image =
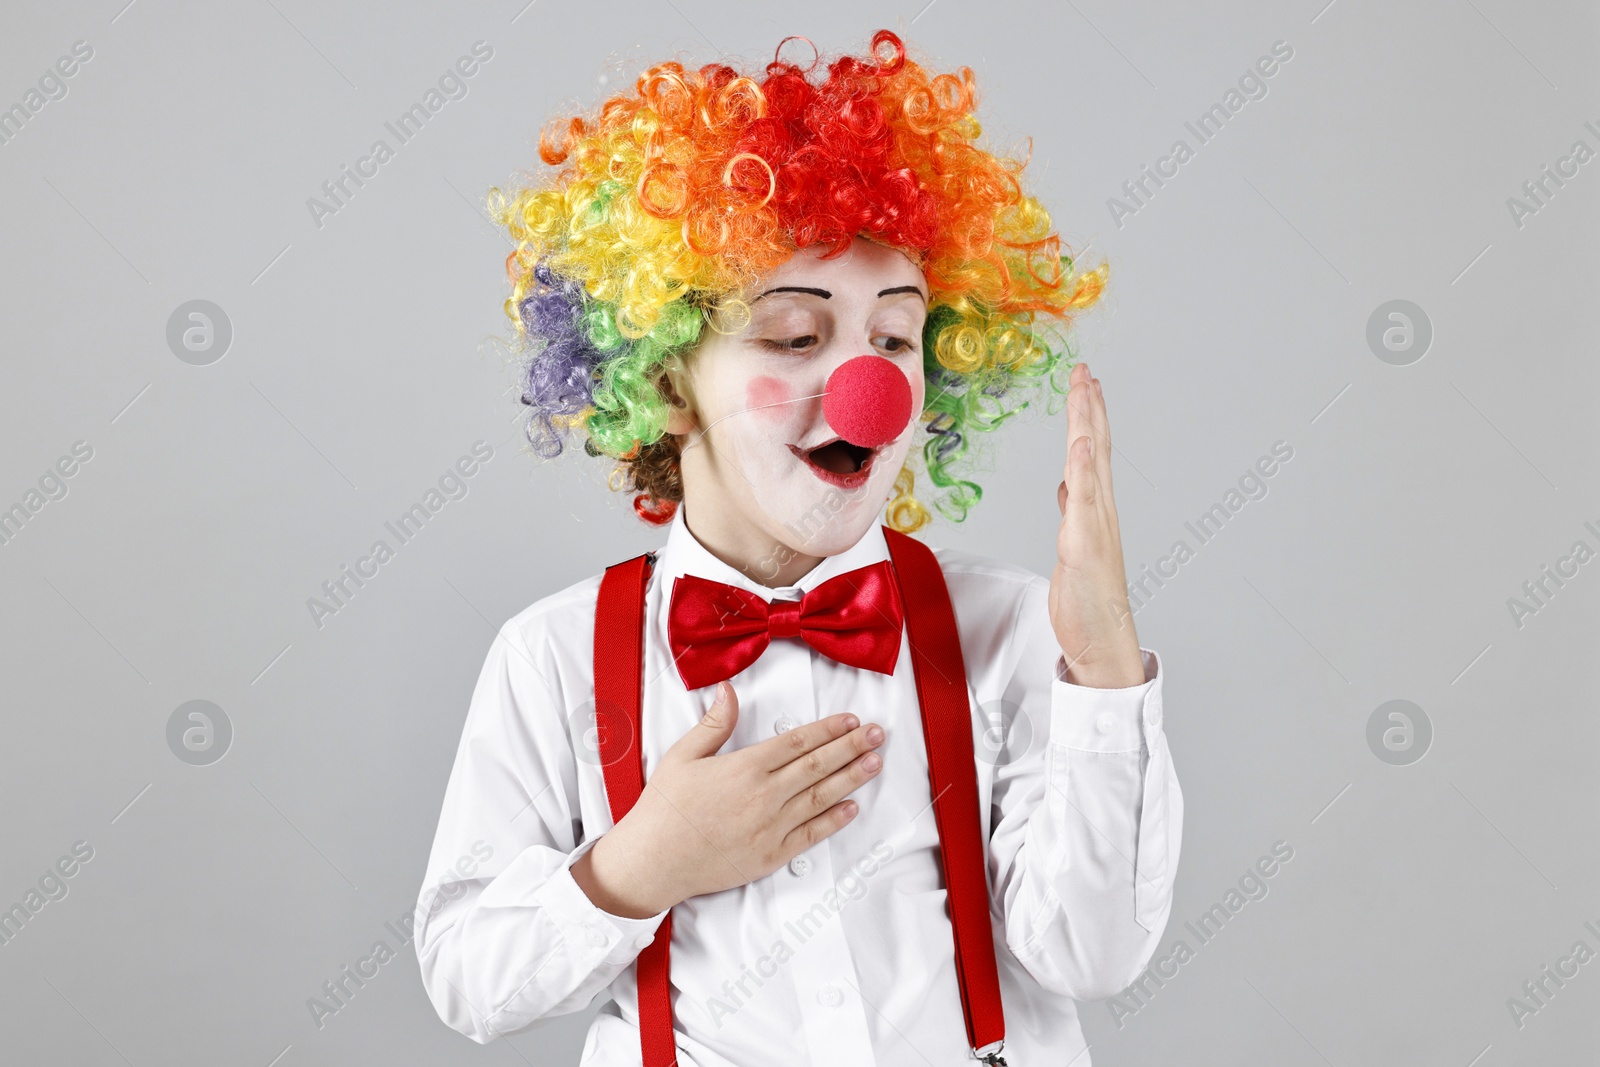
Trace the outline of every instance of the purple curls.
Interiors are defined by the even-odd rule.
[[[535,351],[525,366],[521,402],[531,408],[527,436],[537,455],[550,459],[560,454],[563,448],[562,435],[555,419],[577,415],[591,404],[595,369],[604,357],[582,329],[584,294],[581,284],[557,274],[542,261],[534,265],[534,279],[541,284],[519,303],[519,318]]]

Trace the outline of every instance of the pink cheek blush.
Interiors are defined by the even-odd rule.
[[[745,406],[764,421],[773,424],[781,423],[791,415],[788,403],[793,397],[790,387],[783,379],[771,376],[757,376],[747,384]]]

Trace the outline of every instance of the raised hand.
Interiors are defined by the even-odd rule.
[[[1052,625],[1068,668],[1067,681],[1097,688],[1123,688],[1144,682],[1143,664],[1128,602],[1118,519],[1112,491],[1111,446],[1106,410],[1100,385],[1083,362],[1072,370],[1067,406],[1068,446],[1063,480],[1056,491],[1062,518],[1056,537],[1057,559],[1050,579],[1049,605]]]
[[[571,868],[574,879],[596,905],[620,917],[646,918],[690,897],[736,887],[764,876],[846,825],[856,815],[857,803],[844,798],[879,773],[883,759],[873,750],[884,741],[883,728],[846,713],[832,715],[734,752],[715,754],[731,735],[738,716],[738,701],[730,683],[717,686],[717,698],[703,719],[664,753],[634,807]]]

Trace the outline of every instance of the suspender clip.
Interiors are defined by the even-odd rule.
[[[973,1051],[973,1057],[989,1067],[1008,1067],[1007,1062],[1000,1054],[1004,1046],[1004,1038],[993,1045],[991,1051],[985,1052],[975,1049]]]

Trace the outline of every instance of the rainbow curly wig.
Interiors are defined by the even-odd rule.
[[[660,387],[668,358],[688,350],[758,276],[812,245],[840,255],[857,235],[897,248],[922,267],[932,295],[922,340],[927,387],[922,451],[936,509],[958,522],[980,500],[981,488],[955,473],[974,431],[989,431],[1026,405],[1014,387],[1041,377],[1060,393],[1073,358],[1065,336],[1073,314],[1095,303],[1106,281],[1106,267],[1077,272],[1041,204],[1020,186],[1025,161],[981,149],[972,70],[933,75],[909,57],[900,38],[885,29],[873,36],[867,57],[846,56],[802,67],[781,59],[786,38],[760,80],[718,62],[691,72],[675,61],[656,64],[589,116],[568,118],[540,135],[539,157],[559,170],[552,179],[510,191],[490,190],[490,211],[517,244],[505,264],[513,291],[506,304],[523,356],[522,403],[531,408],[526,432],[536,454],[553,458],[569,435],[583,435],[586,452],[619,460],[612,487],[636,490],[634,509],[649,522],[667,522],[682,497],[675,440],[664,433],[669,408]],[[892,528],[915,531],[929,520],[908,465],[901,473],[886,518]]]

